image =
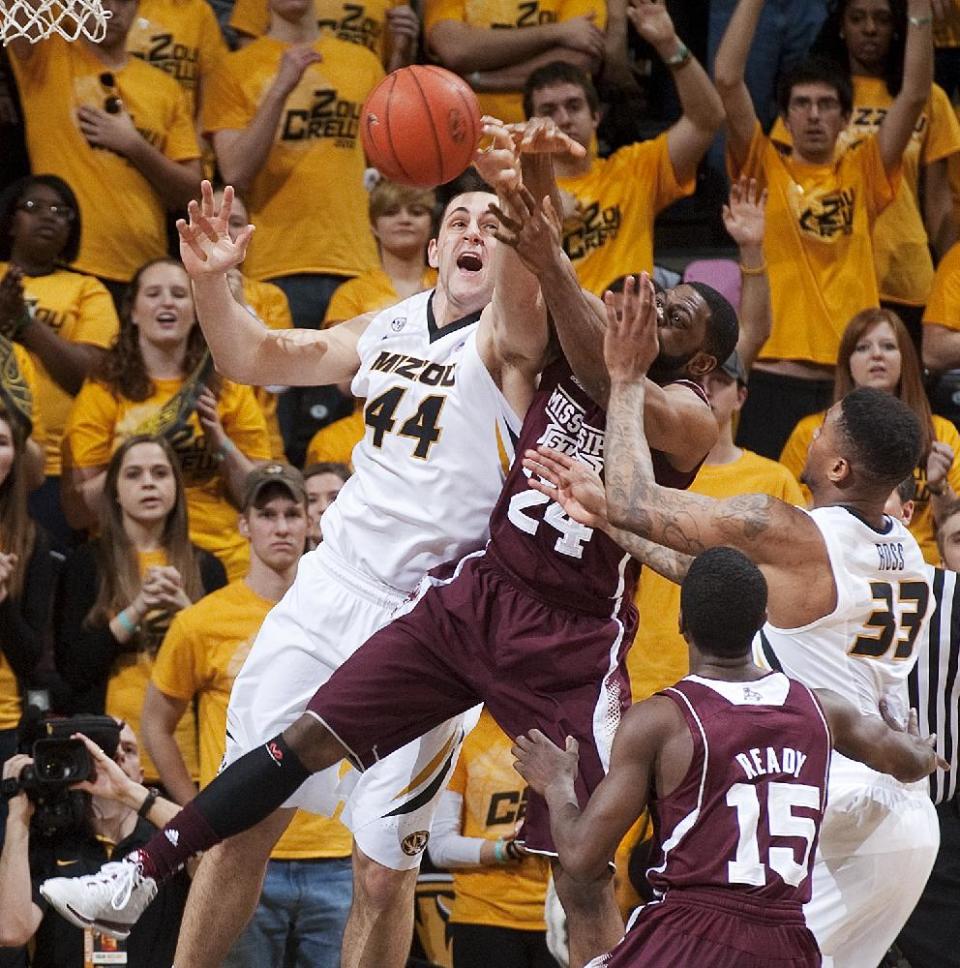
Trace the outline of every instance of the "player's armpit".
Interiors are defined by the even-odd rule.
[[[690,471],[700,463],[715,444],[719,435],[719,427],[709,406],[688,386],[677,384],[662,387],[648,380],[645,397],[644,426],[649,446],[665,453],[677,471]]]

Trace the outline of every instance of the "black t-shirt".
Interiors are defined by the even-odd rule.
[[[118,860],[145,844],[157,830],[146,821],[140,818],[132,834],[111,850],[111,845],[90,835],[64,835],[48,842],[31,836],[30,865],[34,902],[45,914],[36,935],[36,949],[31,968],[84,968],[84,932],[61,917],[39,893],[39,885],[47,878],[95,873],[108,860]],[[189,878],[182,872],[161,886],[156,897],[132,929],[128,940],[119,943],[127,952],[127,968],[169,968],[173,961],[180,923],[189,887]]]

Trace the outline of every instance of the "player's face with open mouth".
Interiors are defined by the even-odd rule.
[[[461,299],[470,296],[478,297],[479,308],[490,300],[493,285],[492,266],[493,253],[497,243],[494,235],[498,227],[498,220],[489,210],[490,203],[496,201],[496,196],[486,192],[471,192],[455,197],[447,207],[436,239],[431,240],[428,253],[430,265],[438,269],[440,282],[450,297]]]

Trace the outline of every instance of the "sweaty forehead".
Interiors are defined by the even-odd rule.
[[[445,208],[442,219],[442,223],[446,222],[455,211],[464,210],[471,215],[479,215],[486,211],[491,202],[495,203],[498,197],[493,193],[480,191],[462,193],[453,197]]]
[[[665,291],[665,297],[668,305],[675,304],[684,304],[697,314],[704,313],[709,313],[709,307],[700,293],[692,286],[685,283],[681,284]]]

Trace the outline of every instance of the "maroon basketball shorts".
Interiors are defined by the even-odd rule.
[[[580,748],[580,773],[576,789],[582,805],[605,774],[610,746],[623,709],[629,704],[629,684],[623,659],[636,631],[636,610],[627,602],[615,616],[600,617],[567,610],[533,597],[481,552],[461,561],[450,580],[427,579],[418,599],[408,610],[370,638],[321,687],[307,706],[344,744],[356,764],[364,768],[450,718],[482,702],[510,738],[537,727],[562,747],[568,735],[577,738]],[[531,851],[555,854],[545,802],[531,793],[520,838]]]
[[[806,926],[801,905],[745,902],[728,891],[706,889],[669,892],[664,900],[646,905],[638,913],[623,939],[611,952],[590,962],[587,968],[748,968],[814,968],[823,962],[814,936]]]

